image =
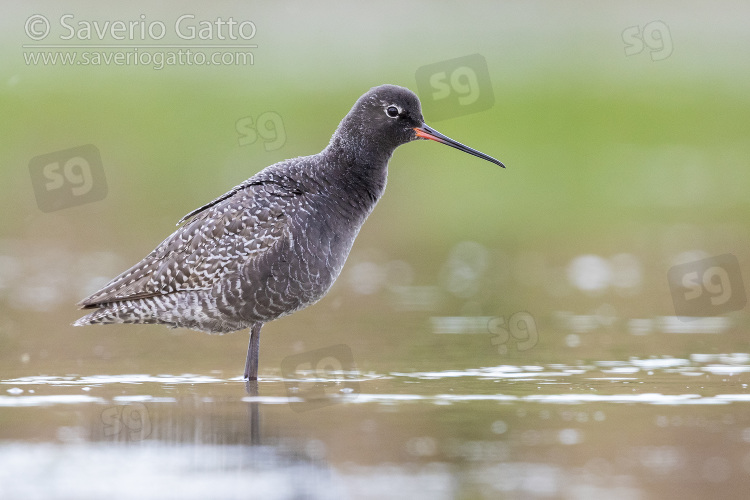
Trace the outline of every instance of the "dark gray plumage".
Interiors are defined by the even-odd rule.
[[[450,139],[425,126],[418,97],[407,89],[391,85],[383,85],[372,89],[360,98],[339,125],[328,146],[319,154],[287,160],[270,166],[215,200],[185,216],[180,227],[143,260],[79,303],[82,308],[96,310],[74,322],[75,326],[118,323],[158,323],[220,334],[251,328],[251,336],[244,378],[256,380],[260,330],[263,324],[311,305],[323,297],[337,278],[361,227],[385,190],[388,162],[396,147],[419,138],[432,139],[503,166],[500,162]]]

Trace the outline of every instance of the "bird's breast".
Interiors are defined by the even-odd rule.
[[[341,272],[358,232],[366,216],[353,217],[351,213],[340,208],[332,197],[318,197],[314,199],[300,200],[287,214],[287,224],[284,237],[275,247],[261,258],[248,261],[245,266],[243,279],[247,304],[245,316],[250,320],[268,321],[301,309],[319,300],[326,294]]]

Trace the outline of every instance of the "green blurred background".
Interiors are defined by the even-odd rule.
[[[240,375],[247,336],[233,335],[215,339],[197,333],[138,326],[78,329],[67,326],[79,316],[75,302],[152,250],[182,216],[276,161],[320,151],[355,100],[369,88],[387,82],[419,90],[416,74],[422,67],[478,53],[486,60],[494,103],[487,110],[434,121],[425,105],[426,122],[441,132],[504,161],[505,170],[432,142],[401,146],[391,161],[387,192],[363,229],[338,284],[320,304],[265,328],[261,370],[276,371],[284,355],[337,343],[352,345],[358,367],[385,371],[480,366],[515,360],[553,361],[566,348],[576,358],[747,351],[746,334],[665,337],[657,318],[675,314],[666,271],[677,262],[727,253],[736,256],[744,270],[748,262],[749,111],[750,35],[747,29],[748,6],[741,2],[626,2],[480,2],[260,3],[104,4],[78,1],[7,5],[1,20],[0,117],[0,357],[6,374],[199,371],[217,369]],[[71,21],[163,21],[170,34],[155,44],[188,43],[172,36],[175,19],[188,12],[198,20],[253,20],[253,65],[190,66],[26,64],[28,53],[41,51],[23,30],[30,16],[42,14],[52,23],[48,42],[64,45],[63,52],[85,52],[66,46],[98,41],[60,40],[60,15],[73,14]],[[100,152],[108,189],[103,200],[46,213],[39,210],[28,166],[33,157],[93,143]],[[525,353],[511,347],[502,358],[486,335],[436,336],[432,317],[509,317],[520,310],[532,314],[538,328],[539,347]],[[243,136],[243,125],[266,114],[275,127],[253,142]],[[747,323],[743,311],[733,314],[733,329]],[[584,336],[590,330],[605,332],[594,341]]]

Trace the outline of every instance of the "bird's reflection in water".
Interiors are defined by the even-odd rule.
[[[51,464],[51,485],[65,484],[71,495],[64,498],[98,498],[91,494],[106,477],[106,484],[117,484],[120,498],[180,498],[184,500],[206,498],[206,484],[211,483],[211,498],[238,498],[238,491],[252,491],[255,496],[266,498],[338,498],[340,490],[337,475],[326,459],[326,444],[316,437],[316,429],[301,432],[293,413],[274,396],[259,397],[259,382],[243,382],[247,395],[243,395],[239,383],[186,385],[178,387],[163,385],[164,394],[157,400],[134,394],[127,399],[113,393],[114,404],[91,404],[80,414],[87,419],[89,433],[79,431],[77,440],[59,447],[55,453],[71,458]],[[63,498],[53,488],[39,485],[40,498]],[[262,434],[263,412],[273,425],[272,434]],[[70,486],[71,478],[80,479],[75,485]],[[159,388],[147,387],[152,392],[158,392]],[[136,476],[144,481],[131,481]]]

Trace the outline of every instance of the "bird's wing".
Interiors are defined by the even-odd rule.
[[[106,303],[150,297],[181,291],[210,289],[223,277],[235,275],[243,264],[280,245],[287,237],[290,213],[288,198],[302,194],[299,190],[278,182],[266,182],[252,179],[183,218],[188,222],[174,232],[143,260],[114,279],[103,288],[77,304],[85,309]]]

